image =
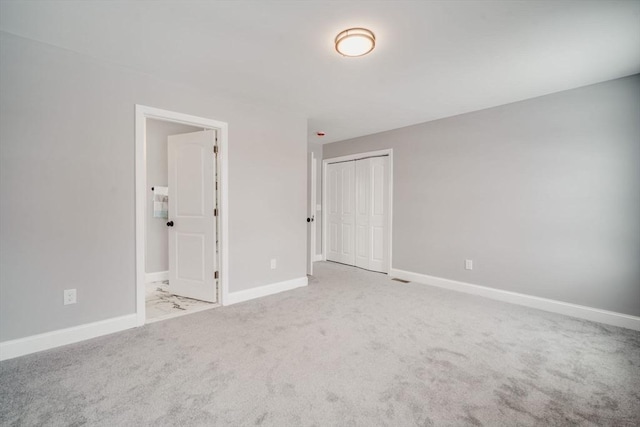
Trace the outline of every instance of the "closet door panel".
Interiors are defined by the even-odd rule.
[[[339,163],[341,170],[341,184],[342,206],[341,214],[342,232],[342,241],[341,262],[350,265],[355,265],[355,230],[356,226],[355,219],[355,210],[356,206],[355,193],[356,188],[355,161]]]
[[[335,223],[331,223],[329,226],[329,243],[328,247],[331,254],[335,254],[338,253],[338,235],[339,237],[338,229],[339,225]],[[331,258],[335,258],[332,255]]]
[[[376,263],[383,263],[384,261],[385,252],[384,237],[385,231],[383,227],[371,227],[371,241],[370,262],[372,265],[372,269],[378,271],[382,271],[379,266],[376,269]]]
[[[370,172],[371,164],[371,159],[363,159],[355,162],[356,185],[355,202],[357,207],[356,212],[356,248],[355,265],[362,268],[369,269],[370,249],[371,242],[370,235],[370,223],[371,199],[370,195],[371,189],[371,176]]]
[[[386,272],[388,268],[387,264],[389,243],[388,238],[389,198],[388,157],[378,157],[370,159],[370,181],[371,189],[370,193],[371,201],[371,208],[369,214],[370,236],[369,257],[368,261],[369,269],[382,272]]]
[[[329,164],[327,167],[327,207],[327,227],[328,231],[327,236],[327,260],[333,261],[342,262],[342,200],[341,169],[340,164]]]

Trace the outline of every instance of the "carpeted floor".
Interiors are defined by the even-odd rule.
[[[186,426],[190,425],[277,426],[555,426],[640,426],[640,333],[417,284],[391,281],[387,276],[331,263],[317,263],[315,278],[308,287],[228,307],[209,310],[101,338],[0,363],[0,425]]]

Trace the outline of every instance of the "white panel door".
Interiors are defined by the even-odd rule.
[[[342,189],[341,187],[342,197],[341,221],[342,225],[342,262],[346,264],[355,265],[355,162],[346,162],[342,164],[341,178]]]
[[[356,212],[355,258],[355,266],[368,269],[370,268],[370,226],[371,198],[370,194],[371,190],[371,183],[370,172],[371,164],[370,159],[363,159],[355,162],[356,186],[355,198]]]
[[[389,214],[388,157],[376,157],[356,161],[356,239],[356,266],[370,270],[382,272],[388,272],[388,222]]]
[[[355,261],[355,161],[327,165],[327,260],[353,265]]]
[[[389,246],[390,248],[389,235],[389,158],[385,156],[366,159],[370,161],[369,166],[370,186],[369,191],[370,197],[369,210],[369,265],[368,269],[381,272],[388,272]]]
[[[212,302],[217,302],[216,281],[214,275],[216,268],[216,232],[214,212],[215,204],[215,157],[213,149],[215,142],[215,131],[208,130],[199,132],[169,136],[168,141],[168,174],[169,196],[168,240],[169,244],[169,291],[177,295]]]
[[[340,262],[341,256],[341,217],[340,213],[341,207],[341,203],[339,203],[342,199],[341,195],[340,176],[341,171],[340,164],[328,164],[326,168],[326,190],[327,200],[325,201],[326,207],[325,207],[327,218],[326,224],[327,228],[326,233],[326,256],[327,260]]]

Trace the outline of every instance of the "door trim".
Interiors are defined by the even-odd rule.
[[[311,228],[309,229],[308,256],[309,258],[307,262],[308,264],[307,275],[313,275],[313,264],[316,260],[316,249],[317,229],[315,219],[316,215],[317,193],[317,160],[314,153],[310,151],[310,198],[309,202],[310,206],[310,211],[309,215],[315,220],[307,225]]]
[[[219,187],[219,215],[220,233],[219,237],[221,241],[219,259],[219,303],[225,306],[228,296],[229,273],[228,264],[229,244],[228,231],[228,124],[224,122],[136,104],[135,109],[135,240],[136,250],[135,254],[136,276],[136,321],[138,327],[144,325],[146,320],[145,295],[145,275],[146,193],[147,184],[146,179],[146,119],[152,119],[183,124],[208,129],[218,130]]]
[[[393,228],[393,149],[383,149],[374,151],[364,152],[342,156],[324,159],[322,173],[322,260],[327,261],[326,244],[326,233],[327,227],[326,208],[327,204],[326,199],[327,198],[326,191],[327,187],[326,180],[327,165],[331,163],[343,162],[362,159],[370,157],[385,156],[389,156],[389,202],[388,229],[388,239],[389,249],[388,247],[387,275],[392,268],[392,250],[393,246],[392,242]]]

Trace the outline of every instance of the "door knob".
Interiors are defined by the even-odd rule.
[[[166,223],[167,226],[172,227],[174,226],[174,222],[172,221],[170,221]]]
[[[311,218],[307,218],[307,222],[311,222]]]

